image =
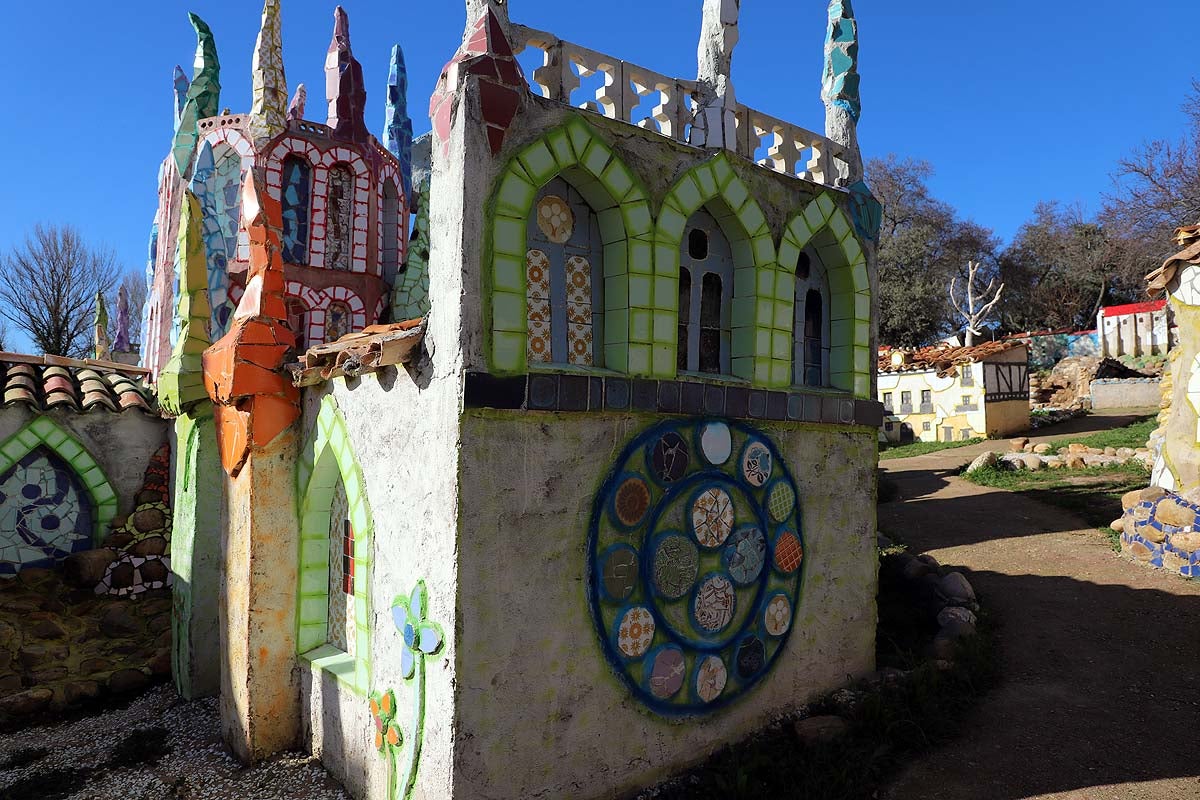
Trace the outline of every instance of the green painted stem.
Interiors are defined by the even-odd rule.
[[[402,800],[408,800],[414,787],[417,774],[417,770],[423,743],[423,720],[425,703],[424,690],[424,674],[425,670],[424,655],[419,650],[413,654],[416,660],[413,686],[414,690],[414,712],[412,736],[412,745],[409,751],[409,757],[403,782]]]

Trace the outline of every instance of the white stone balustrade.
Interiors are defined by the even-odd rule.
[[[550,33],[519,25],[512,25],[513,53],[519,54],[530,48],[543,52],[543,64],[533,70],[532,82],[542,96],[550,100],[578,107],[658,133],[683,143],[688,143],[688,132],[695,114],[696,81],[670,77],[563,40]],[[837,186],[846,167],[841,146],[821,135],[739,104],[736,114],[738,129],[737,153],[759,165],[790,176],[828,186]],[[587,78],[599,74],[604,81],[593,97],[576,104],[573,94],[582,86],[581,76]],[[649,115],[636,120],[645,98],[657,93],[658,102]],[[758,157],[765,146],[765,155]]]

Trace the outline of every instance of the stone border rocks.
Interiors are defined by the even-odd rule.
[[[1182,496],[1165,491],[1157,486],[1128,493],[1122,498],[1123,516],[1112,523],[1111,527],[1120,534],[1122,552],[1136,561],[1156,568],[1165,569],[1189,578],[1200,578],[1200,503],[1196,491]]]
[[[1090,447],[1082,443],[1071,443],[1054,453],[1052,445],[1044,443],[1035,445],[1026,437],[1011,440],[1009,453],[986,453],[980,456],[965,469],[963,474],[968,475],[986,467],[996,467],[1017,471],[1039,471],[1047,469],[1081,469],[1117,466],[1135,463],[1148,470],[1153,466],[1154,457],[1148,448],[1100,448]]]

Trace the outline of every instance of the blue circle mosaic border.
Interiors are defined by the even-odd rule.
[[[786,646],[796,622],[805,570],[800,493],[774,442],[762,431],[742,423],[713,419],[662,422],[638,435],[626,445],[594,500],[589,532],[587,592],[594,625],[609,664],[629,690],[648,708],[665,716],[705,715],[735,702],[769,674]]]

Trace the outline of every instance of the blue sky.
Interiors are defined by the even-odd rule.
[[[1117,159],[1144,140],[1178,136],[1185,122],[1179,106],[1200,66],[1193,49],[1149,36],[1184,26],[1195,16],[1194,0],[1161,0],[1147,16],[1118,0],[908,0],[855,0],[861,33],[864,115],[859,131],[868,157],[893,153],[928,160],[936,167],[935,194],[1009,239],[1039,200],[1079,201],[1094,211]],[[222,61],[223,105],[242,112],[250,105],[250,63],[261,7],[259,0],[128,0],[43,0],[6,4],[0,42],[7,57],[0,81],[8,122],[0,128],[0,248],[7,251],[38,221],[74,223],[94,242],[109,244],[130,270],[143,268],[146,240],[156,203],[156,173],[172,134],[171,70],[179,62],[190,74],[195,42],[185,14],[192,9],[212,25]],[[740,101],[818,132],[824,124],[819,92],[826,5],[824,0],[745,0],[733,74]],[[701,0],[609,0],[602,11],[593,2],[510,0],[512,19],[666,74],[694,76]],[[355,52],[368,79],[368,123],[381,134],[388,53],[395,42],[406,50],[410,76],[410,108],[418,133],[428,130],[428,99],[442,65],[456,49],[464,22],[464,6],[454,0],[384,3],[373,0],[346,0]],[[323,60],[331,34],[333,4],[324,0],[283,0],[285,58],[289,85],[309,84],[308,118],[324,121]]]

